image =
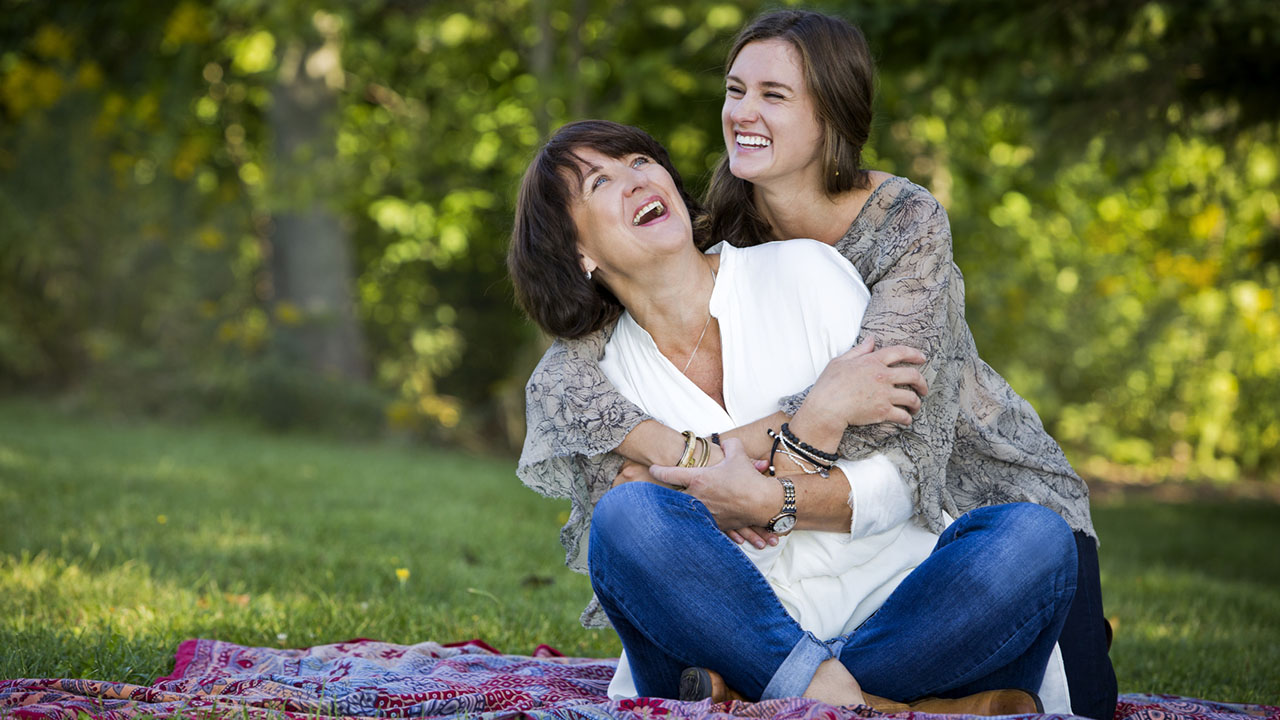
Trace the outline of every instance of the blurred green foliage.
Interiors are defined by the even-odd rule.
[[[643,126],[667,144],[689,183],[700,190],[721,148],[718,118],[723,57],[730,36],[764,6],[757,2],[624,3],[617,0],[372,0],[324,5],[291,0],[62,2],[0,0],[0,387],[44,386],[133,411],[250,413],[285,428],[336,413],[417,435],[516,445],[522,435],[522,384],[545,343],[515,312],[502,264],[516,184],[541,136],[572,118],[603,117]],[[1280,214],[1274,77],[1280,77],[1280,5],[1259,0],[1199,3],[1124,0],[1043,4],[867,0],[817,4],[862,26],[880,63],[876,127],[868,154],[870,165],[909,177],[934,192],[951,213],[956,260],[967,275],[969,318],[983,356],[1033,402],[1086,473],[1145,477],[1274,478],[1280,465]],[[271,278],[272,214],[312,202],[340,216],[354,246],[355,305],[373,366],[372,389],[336,393],[333,379],[292,377],[272,349],[282,331],[303,321],[305,310],[275,298]],[[271,152],[270,89],[301,52],[304,70],[335,90],[336,145],[286,184]]]

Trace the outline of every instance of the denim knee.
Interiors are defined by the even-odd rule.
[[[998,529],[1001,541],[999,550],[1003,555],[1003,566],[1021,574],[1048,578],[1057,577],[1063,584],[1075,588],[1077,557],[1073,532],[1062,516],[1047,508],[1033,503],[1014,503],[1008,505],[985,508],[975,512],[989,511],[999,513],[993,522]]]
[[[651,533],[655,525],[660,524],[667,515],[662,511],[670,505],[671,498],[665,496],[676,492],[648,482],[630,482],[612,488],[597,502],[592,515],[590,529],[592,536],[634,538]]]
[[[674,490],[646,482],[630,482],[611,489],[598,501],[592,515],[589,533],[589,556],[595,557],[609,556],[613,563],[626,560],[643,561],[662,557],[665,552],[676,551],[687,533],[687,527],[681,527],[682,521],[687,522],[688,513],[702,507],[694,498]]]

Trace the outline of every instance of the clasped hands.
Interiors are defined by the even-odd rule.
[[[628,460],[614,482],[649,481],[690,494],[702,502],[712,514],[720,528],[737,543],[750,542],[758,548],[777,544],[779,537],[760,526],[760,507],[781,506],[782,494],[780,483],[762,473],[767,462],[754,460],[748,456],[741,441],[734,438],[723,438],[722,443],[724,457],[714,465],[697,468],[685,468],[655,465],[647,467]]]
[[[918,350],[904,346],[891,346],[876,351],[873,337],[828,362],[792,423],[826,430],[817,434],[837,441],[846,426],[886,423],[908,426],[921,405],[921,398],[929,391],[918,366],[926,360]],[[654,465],[648,467],[628,460],[614,482],[647,481],[656,482],[693,495],[706,506],[726,535],[739,544],[747,542],[760,549],[779,542],[778,536],[760,525],[782,508],[782,487],[775,479],[763,474],[769,461],[752,458],[740,440],[723,436],[723,459],[705,468],[683,468]],[[784,458],[774,459],[780,475],[799,471]],[[756,438],[759,455],[767,455],[767,446]]]

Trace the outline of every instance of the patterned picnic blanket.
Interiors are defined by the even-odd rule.
[[[773,700],[757,703],[692,703],[646,698],[610,702],[605,694],[617,660],[563,657],[551,647],[540,646],[532,656],[503,655],[480,641],[449,645],[426,642],[408,646],[361,640],[302,649],[257,648],[198,638],[180,644],[173,674],[146,686],[95,680],[59,679],[0,680],[0,717],[75,720],[82,715],[103,720],[131,720],[142,717],[231,719],[345,717],[427,717],[460,716],[482,720],[728,720],[743,718],[787,720],[849,720],[879,716],[867,707],[835,707],[804,699]],[[1122,696],[1115,720],[1280,720],[1280,707],[1221,703],[1180,697],[1130,694]],[[921,713],[903,713],[894,717],[908,718]]]

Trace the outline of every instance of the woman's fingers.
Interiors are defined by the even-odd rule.
[[[744,541],[749,542],[758,549],[763,549],[768,545],[777,545],[778,541],[778,536],[762,528],[747,527],[734,531],[728,531],[727,534],[732,538],[736,535],[743,539],[735,541],[740,543]]]
[[[646,466],[645,466],[627,459],[624,463],[618,474],[614,479],[613,486],[621,485],[628,482],[641,481],[653,481]]]
[[[873,354],[886,366],[892,366],[901,363],[920,365],[925,363],[926,359],[923,353],[912,347],[901,345],[895,345],[882,348]]]
[[[868,335],[864,340],[843,353],[842,355],[847,358],[853,358],[873,353],[876,347],[876,340],[874,335]]]
[[[912,421],[913,413],[899,406],[894,405],[887,414],[886,421],[903,426],[909,426]]]
[[[687,468],[653,465],[648,468],[650,475],[660,482],[673,486],[678,489],[686,489],[693,483],[708,476],[708,472],[720,468],[730,462],[742,460],[748,463],[752,462],[751,458],[746,458],[744,446],[740,440],[732,437],[723,437],[721,444],[724,456],[720,462],[705,467]]]
[[[903,425],[911,424],[911,415],[920,410],[919,397],[928,394],[928,386],[919,368],[925,361],[924,353],[908,346],[897,345],[875,349],[873,337],[868,339],[828,362],[805,401],[810,414],[806,417],[843,425],[869,425],[888,421]]]
[[[887,377],[892,385],[902,388],[909,388],[921,397],[928,394],[928,386],[923,376],[918,369],[911,367],[890,368]]]
[[[902,408],[913,415],[920,410],[922,403],[920,396],[913,390],[909,388],[895,387],[889,394],[889,400],[892,405]]]
[[[718,464],[695,468],[682,468],[653,465],[649,469],[650,473],[659,481],[688,493],[702,502],[711,513],[722,530],[734,529],[741,537],[748,537],[743,528],[759,522],[764,515],[763,504],[777,502],[772,493],[777,491],[777,484],[762,476],[755,468],[752,459],[746,455],[742,442],[732,437],[725,437],[721,439],[726,458]]]

